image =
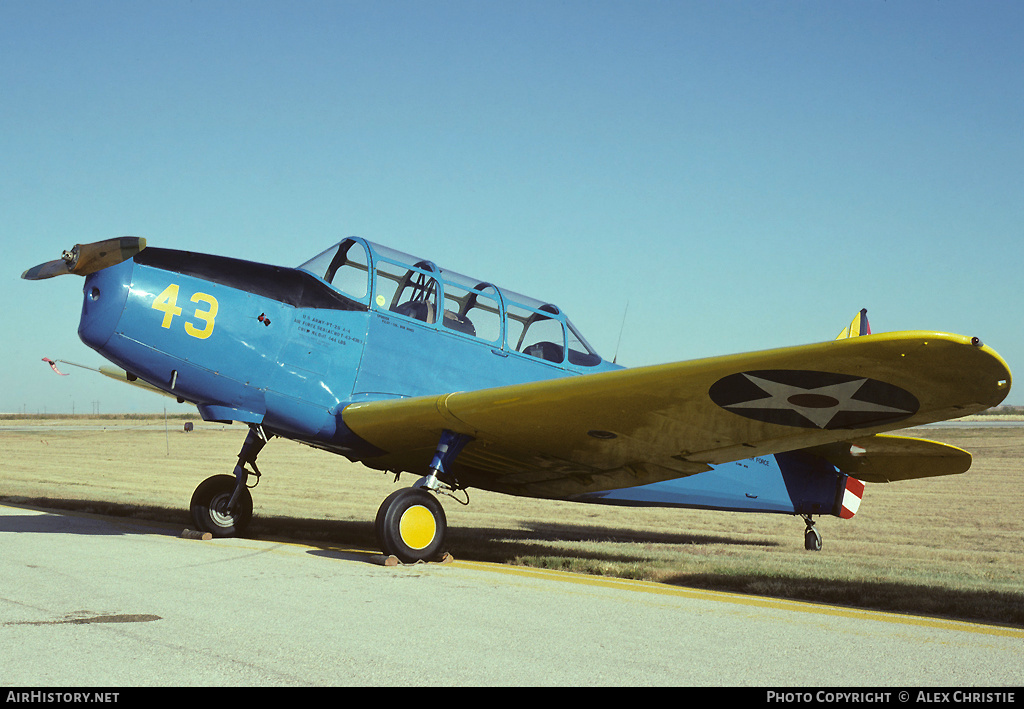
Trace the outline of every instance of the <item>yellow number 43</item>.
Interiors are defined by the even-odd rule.
[[[191,322],[184,322],[184,328],[186,333],[199,339],[206,339],[213,333],[218,307],[218,301],[212,295],[196,292],[189,300],[194,303],[201,303],[207,306],[206,310],[197,308],[194,313],[194,317],[202,323],[203,327],[199,328]],[[174,317],[182,314],[182,308],[176,305],[180,287],[176,284],[170,284],[163,292],[156,297],[151,307],[164,313],[161,326],[166,329],[170,328]]]

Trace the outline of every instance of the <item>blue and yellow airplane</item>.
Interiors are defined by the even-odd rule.
[[[150,247],[141,238],[127,237],[83,245],[22,274],[30,281],[68,273],[86,276],[79,334],[84,342],[123,370],[123,377],[196,405],[204,420],[245,423],[249,429],[232,475],[214,475],[197,486],[189,505],[197,527],[220,537],[243,533],[253,513],[249,481],[260,476],[256,457],[272,436],[284,437],[345,456],[374,469],[418,475],[415,485],[397,490],[382,502],[375,524],[381,549],[405,562],[437,559],[445,551],[446,515],[437,497],[475,488],[522,496],[618,505],[686,507],[799,515],[806,521],[805,546],[816,551],[822,545],[813,515],[854,516],[865,484],[961,473],[972,463],[970,453],[951,446],[885,432],[976,413],[1002,402],[1011,387],[1011,372],[997,353],[976,338],[924,331],[871,334],[863,310],[836,340],[789,348],[627,369],[601,358],[560,308],[359,238],[345,239],[294,269],[219,256]]]

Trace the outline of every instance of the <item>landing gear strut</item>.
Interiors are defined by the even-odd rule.
[[[418,481],[413,487],[398,490],[387,497],[380,507],[376,517],[375,529],[380,547],[385,554],[394,556],[404,563],[439,560],[443,554],[447,523],[444,511],[434,492],[447,492],[458,488],[458,482],[450,472],[449,466],[471,437],[445,430],[442,435],[428,475]]]
[[[812,551],[820,551],[822,547],[822,536],[819,531],[815,528],[815,524],[810,515],[802,515],[806,523],[805,536],[805,549]]]
[[[202,482],[196,489],[191,499],[190,510],[194,522],[200,531],[209,532],[216,537],[229,537],[243,534],[252,517],[253,503],[247,483],[249,475],[255,475],[258,481],[260,474],[255,462],[258,455],[271,436],[266,435],[261,426],[252,425],[239,453],[233,476],[227,475],[215,475]],[[252,467],[253,473],[246,468],[246,463]]]

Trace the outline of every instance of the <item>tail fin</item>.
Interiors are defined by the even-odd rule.
[[[836,339],[838,340],[867,335],[871,335],[871,332],[866,313],[867,309],[862,309],[854,318],[848,326],[841,331]]]
[[[850,519],[857,513],[863,497],[865,489],[865,484],[861,481],[852,477],[847,477],[839,504],[840,511],[838,512],[838,516],[844,519]]]

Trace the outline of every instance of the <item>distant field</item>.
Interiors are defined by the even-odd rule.
[[[819,554],[803,550],[803,521],[794,516],[638,508],[618,508],[515,498],[473,490],[469,507],[442,498],[450,524],[449,547],[456,558],[567,569],[698,587],[979,621],[1024,627],[1024,518],[1019,489],[1024,468],[1024,427],[980,425],[976,427],[920,428],[911,433],[962,447],[975,454],[974,467],[965,475],[868,487],[860,512],[854,519],[820,518],[825,547]],[[171,418],[166,429],[162,418],[4,417],[0,422],[0,501],[154,519],[189,526],[188,503],[195,486],[209,475],[230,472],[247,429],[197,421],[193,433],[182,432],[182,420]],[[251,532],[260,536],[288,536],[335,547],[374,548],[372,523],[381,500],[395,488],[394,478],[312,448],[275,438],[258,459],[264,479],[253,492],[256,518]]]

